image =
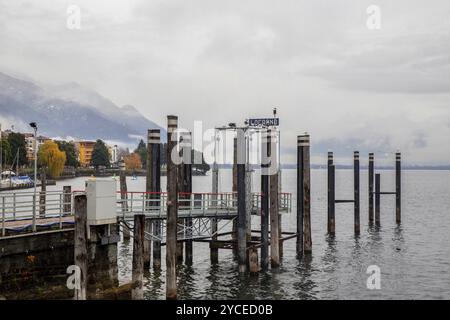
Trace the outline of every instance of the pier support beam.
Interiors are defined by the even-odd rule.
[[[79,288],[76,288],[74,298],[76,300],[86,300],[87,296],[87,281],[88,263],[87,224],[87,199],[86,195],[76,195],[74,201],[75,226],[74,241],[74,263],[80,270],[80,284]]]
[[[183,186],[183,192],[187,194],[185,196],[186,202],[186,206],[189,206],[191,204],[190,200],[192,196],[192,136],[190,132],[184,133],[183,148]],[[193,259],[193,241],[188,239],[185,242],[185,264],[189,266],[192,265]],[[188,238],[192,237],[192,218],[185,218],[185,224],[188,230],[186,230]]]
[[[184,193],[184,188],[183,184],[184,180],[184,167],[182,163],[177,165],[177,193]],[[183,253],[184,245],[182,241],[177,241],[176,246],[176,260],[177,264],[183,264]],[[184,219],[177,219],[177,237],[183,238],[185,237],[181,234],[185,232],[184,231]],[[185,198],[185,194],[179,194],[178,203],[178,209],[184,205],[183,199]],[[183,156],[183,150],[180,146],[179,154],[181,159]],[[182,138],[180,136],[180,145]]]
[[[133,245],[132,274],[132,279],[131,296],[133,300],[143,300],[143,283],[144,261],[144,241],[145,215],[140,214],[138,215],[134,215],[134,222]]]
[[[329,235],[334,236],[335,234],[335,167],[333,163],[333,153],[328,151],[328,166],[327,164],[328,172],[328,226],[327,230]]]
[[[123,159],[122,159],[120,171],[120,183],[121,203],[122,211],[125,215],[126,212],[128,212],[128,200],[126,176],[125,164],[123,163]],[[129,240],[130,238],[130,231],[124,224],[122,228],[123,238],[125,240]]]
[[[374,153],[369,153],[368,174],[368,206],[369,212],[368,210],[368,215],[369,225],[373,224],[374,218]]]
[[[304,253],[309,255],[312,251],[312,242],[311,219],[311,207],[310,192],[311,188],[310,167],[310,138],[307,134],[303,136],[302,166],[303,186],[303,202],[304,237]]]
[[[395,180],[396,188],[395,192],[396,198],[396,223],[399,224],[401,223],[401,153],[397,151],[396,156],[396,160],[395,173],[396,175]]]
[[[258,257],[258,250],[255,248],[251,248],[249,251],[249,269],[250,273],[255,274],[256,274],[259,272]]]
[[[268,132],[264,130],[262,137],[262,144],[261,148],[262,152],[261,163],[261,226],[261,266],[262,270],[267,270],[269,265],[269,169],[270,141],[268,137]]]
[[[238,209],[237,226],[238,248],[238,256],[239,272],[244,273],[247,267],[247,236],[246,229],[247,231],[246,218],[246,152],[244,130],[237,130],[237,187],[238,195],[237,193]]]
[[[169,115],[168,118],[167,141],[167,153],[166,157],[167,165],[167,217],[166,242],[166,299],[177,299],[176,268],[176,255],[177,233],[178,190],[177,189],[177,167],[172,158],[172,155],[176,146],[175,132],[178,126],[178,116]]]
[[[212,173],[212,190],[213,196],[212,194],[213,204],[215,206],[217,206],[218,181],[219,177],[219,169],[216,160],[213,164]],[[218,248],[211,243],[210,244],[210,256],[211,264],[217,264],[218,262]],[[212,240],[215,241],[218,239],[217,234],[216,235],[218,228],[217,221],[214,217],[212,220],[211,218],[211,232],[213,233]],[[216,149],[214,152],[216,153]],[[234,227],[234,222],[233,225]]]
[[[160,202],[160,191],[161,193],[160,181],[161,177],[160,160],[161,145],[160,140],[160,129],[151,129],[149,132],[149,140],[148,138],[149,147],[147,157],[147,187],[150,193],[149,195],[151,200],[150,206],[155,207],[155,211],[159,211]],[[153,269],[161,269],[161,241],[157,239],[152,240],[153,260]],[[154,220],[152,223],[153,234],[157,237],[161,236],[161,220]]]
[[[277,139],[276,135],[274,131],[270,130],[269,133],[270,145],[270,157],[271,161],[269,171],[270,169],[270,176],[269,181],[270,187],[270,233],[271,255],[271,267],[275,268],[279,267],[280,263],[280,258],[279,241],[280,237],[279,230],[279,212],[278,181],[278,177],[277,148]]]
[[[297,136],[297,242],[296,246],[297,252],[297,256],[301,257],[306,247],[311,251],[311,235],[310,212],[310,168],[309,159],[310,137],[306,134]],[[306,216],[309,220],[309,223],[305,224]],[[307,239],[308,237],[308,246],[306,246]]]
[[[359,153],[358,151],[354,151],[354,231],[355,235],[359,235],[360,233],[360,166]]]
[[[375,174],[375,222],[376,226],[380,226],[380,197],[381,195],[380,190],[381,178],[380,174]]]
[[[233,158],[232,179],[232,189],[233,197],[235,197],[236,205],[237,207],[238,205],[237,201],[238,183],[237,169],[238,155],[238,146],[237,137],[234,137],[233,142]],[[236,242],[237,242],[237,229],[238,219],[234,219],[232,223],[232,240]],[[235,256],[237,255],[237,249],[233,249]]]

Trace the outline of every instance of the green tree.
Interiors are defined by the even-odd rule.
[[[23,134],[19,133],[14,133],[14,132],[9,134],[8,139],[9,144],[11,149],[11,154],[13,158],[16,157],[16,156],[19,151],[19,161],[18,159],[19,166],[27,165],[28,163],[27,157],[26,142],[25,137]]]
[[[141,163],[143,167],[146,167],[147,153],[147,147],[143,140],[141,139],[139,143],[137,148],[135,149],[134,153],[136,153],[139,155]]]
[[[11,147],[9,143],[8,139],[2,139],[1,144],[2,144],[1,148],[2,156],[2,160],[3,168],[5,169],[6,166],[12,164],[12,156]]]
[[[106,145],[102,140],[98,139],[95,144],[94,147],[92,155],[91,165],[98,169],[99,166],[103,166],[108,167],[110,166],[110,158],[109,151]]]
[[[78,167],[79,165],[76,154],[75,147],[74,143],[70,142],[62,141],[56,141],[56,142],[58,146],[61,151],[65,152],[66,156],[66,164],[67,166]]]

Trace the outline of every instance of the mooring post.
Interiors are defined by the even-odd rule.
[[[151,152],[152,154],[152,146],[153,132],[149,129],[147,133],[147,146],[146,169],[146,180],[145,211],[148,212],[150,211],[151,204],[150,200],[152,195],[151,196],[153,180],[152,164],[151,166],[152,157]],[[145,232],[144,234],[143,260],[144,269],[150,268],[151,256],[151,239],[145,239]],[[146,233],[151,234],[152,230],[152,221],[145,218],[145,224],[144,229]]]
[[[360,233],[360,168],[359,151],[354,151],[354,229],[355,235],[359,235]]]
[[[132,300],[143,300],[143,283],[144,261],[144,242],[145,214],[135,214],[134,217],[133,247],[132,270],[132,279],[131,296]]]
[[[167,141],[167,152],[166,156],[167,168],[167,217],[166,240],[166,299],[177,299],[176,269],[176,254],[177,232],[178,197],[177,182],[177,167],[172,158],[172,153],[177,144],[175,136],[178,125],[178,116],[169,115],[168,118]]]
[[[333,156],[333,152],[328,152],[327,170],[328,174],[328,187],[327,191],[328,197],[328,219],[327,230],[329,235],[334,235],[335,233],[335,186],[334,177],[335,171],[334,173]]]
[[[178,199],[178,210],[184,206],[184,202],[183,199],[185,198],[184,191],[184,167],[182,163],[177,165],[177,192],[180,193]],[[182,241],[177,241],[176,246],[176,260],[177,264],[183,264],[183,250],[184,245]],[[184,219],[177,219],[177,238],[184,238],[182,234],[184,233]],[[182,141],[184,136],[180,136],[178,140],[180,144],[179,153],[180,158],[182,159],[184,150],[181,146]]]
[[[368,175],[368,198],[369,204],[368,202],[369,213],[368,211],[369,217],[368,216],[369,221],[369,224],[373,224],[374,218],[374,153],[369,153]]]
[[[305,142],[304,136],[300,135],[297,138],[297,215],[296,219],[297,225],[297,235],[296,248],[297,256],[300,257],[303,255],[304,243],[304,212],[303,179],[303,149]]]
[[[247,230],[246,221],[246,157],[245,138],[243,130],[239,129],[237,132],[237,187],[238,195],[237,193],[238,209],[237,225],[238,247],[238,256],[239,272],[245,272],[247,265],[247,241],[246,228]]]
[[[217,233],[218,227],[216,218],[212,218],[211,221],[211,231],[213,235],[212,238],[213,242],[211,244],[210,242],[210,256],[211,264],[217,264],[218,262],[218,249],[216,245],[216,243],[214,243],[217,239]],[[218,182],[219,172],[218,163],[217,165],[216,159],[213,164],[212,173],[212,192],[213,206],[217,207]],[[215,151],[214,150],[216,156],[216,149]]]
[[[238,206],[237,200],[238,184],[237,168],[238,154],[238,146],[237,137],[234,137],[233,142],[233,159],[232,180],[232,190],[234,201],[236,202],[236,206]],[[237,228],[238,220],[237,218],[233,220],[232,227],[232,240],[237,243]],[[237,250],[233,249],[234,253],[237,254]]]
[[[41,171],[40,177],[41,183],[41,189],[39,197],[39,215],[41,218],[45,218],[46,210],[46,170],[45,166],[42,166]]]
[[[192,136],[190,132],[184,134],[184,145],[183,162],[184,170],[183,168],[184,176],[184,188],[183,190],[186,194],[185,198],[187,199],[185,205],[191,207],[192,185]],[[185,264],[191,266],[193,261],[193,242],[191,238],[192,236],[192,218],[186,218],[185,221],[187,237],[188,238],[185,242]]]
[[[278,185],[278,167],[276,151],[277,149],[277,144],[275,132],[272,130],[270,130],[268,139],[270,139],[270,160],[271,158],[269,172],[270,170],[270,179],[269,183],[270,187],[270,239],[271,251],[271,264],[272,268],[277,268],[280,264],[279,237],[280,239],[279,230],[279,208]]]
[[[269,261],[269,176],[270,146],[270,142],[268,134],[268,131],[264,131],[262,135],[261,158],[261,268],[264,270],[268,269]]]
[[[120,164],[120,182],[121,204],[121,208],[124,219],[126,215],[128,211],[128,195],[126,177],[126,170],[124,160],[123,162],[123,158]],[[126,225],[125,224],[125,219],[124,222],[122,229],[124,241],[130,239],[130,231]]]
[[[298,144],[297,149],[297,247],[297,256],[302,256],[304,252],[310,253],[312,249],[310,211],[310,138],[308,134],[304,134],[297,137]]]
[[[161,150],[160,135],[160,129],[151,129],[149,132],[149,141],[150,149],[147,155],[147,168],[150,172],[151,176],[147,183],[151,182],[149,186],[150,190],[150,200],[151,198],[150,206],[155,208],[152,209],[160,212],[160,201],[161,197],[160,194],[161,190],[160,183],[161,174],[160,169],[160,154]],[[161,242],[159,238],[161,235],[161,220],[153,220],[152,231],[155,237],[152,248],[153,254],[153,268],[158,270],[161,266]]]
[[[395,171],[396,177],[395,179],[396,189],[395,193],[396,197],[396,223],[399,224],[401,223],[401,153],[397,151],[396,156],[396,167]]]
[[[72,191],[71,186],[63,186],[63,215],[66,215],[71,214],[72,210],[72,203],[71,205],[72,197]]]
[[[303,194],[304,226],[304,251],[307,255],[312,252],[312,242],[311,219],[311,209],[310,192],[311,188],[310,167],[310,138],[308,134],[303,135],[303,159],[302,167],[303,183]]]
[[[380,184],[381,182],[380,181],[381,177],[380,174],[375,174],[375,222],[377,226],[380,226]]]
[[[87,296],[87,277],[88,263],[87,224],[87,199],[86,195],[77,195],[74,199],[75,230],[74,233],[74,262],[80,271],[80,286],[75,288],[74,300],[86,300]]]

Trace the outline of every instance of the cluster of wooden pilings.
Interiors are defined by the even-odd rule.
[[[381,173],[375,173],[374,160],[374,153],[369,153],[368,168],[368,217],[369,225],[375,223],[376,227],[381,225],[380,212],[380,201],[381,195],[395,195],[396,199],[396,223],[401,224],[401,153],[397,152],[395,156],[395,191],[380,191],[381,179]],[[354,231],[355,235],[360,235],[360,156],[358,151],[354,151],[353,160],[354,179],[353,182],[353,199],[335,199],[335,167],[333,157],[333,152],[328,152],[328,159],[327,163],[328,175],[328,205],[327,230],[329,235],[335,235],[335,205],[343,203],[353,203],[354,209]]]

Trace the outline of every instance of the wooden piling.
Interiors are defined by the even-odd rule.
[[[72,197],[71,192],[72,194],[72,190],[71,186],[63,186],[63,213],[64,215],[71,214],[72,212],[72,207],[71,200],[72,202]]]
[[[145,199],[146,197],[145,209],[147,212],[150,210],[151,204],[150,200],[152,195],[150,194],[153,190],[152,186],[153,182],[153,175],[151,162],[152,160],[152,144],[151,142],[153,138],[153,132],[149,129],[147,133],[147,148],[146,171],[146,193]],[[144,237],[143,257],[143,261],[144,269],[148,269],[150,267],[151,257],[151,240]],[[152,234],[152,221],[146,218],[144,229],[147,234]]]
[[[358,151],[354,151],[354,229],[355,235],[359,235],[360,233],[360,166],[359,153]]]
[[[232,190],[233,196],[236,202],[236,207],[237,205],[237,197],[238,185],[237,168],[238,150],[237,152],[238,146],[237,139],[238,138],[234,137],[233,142],[233,158],[232,179]],[[237,242],[237,223],[238,225],[237,219],[234,219],[232,223],[232,240],[236,242]],[[235,254],[237,254],[237,250],[233,250]]]
[[[381,194],[380,192],[380,188],[381,180],[380,182],[381,177],[380,174],[375,174],[375,222],[377,226],[380,226],[380,198]]]
[[[184,175],[183,177],[184,181],[183,186],[183,190],[187,195],[184,197],[187,199],[186,204],[187,206],[191,205],[190,198],[191,200],[192,186],[192,136],[190,132],[184,134],[184,144],[183,163],[184,169],[183,168]],[[193,242],[190,238],[185,241],[185,264],[191,266],[193,261]],[[192,218],[185,218],[185,224],[187,228],[187,238],[192,237]]]
[[[86,300],[87,294],[87,278],[88,262],[87,225],[87,199],[86,195],[77,195],[74,199],[75,230],[74,233],[74,264],[79,267],[80,271],[79,287],[75,289],[74,300]]]
[[[256,274],[259,272],[258,257],[258,251],[256,248],[252,247],[249,251],[249,269],[250,273],[255,274]]]
[[[302,155],[303,153],[302,162],[303,188],[303,202],[304,218],[303,216],[304,224],[304,253],[309,255],[312,251],[312,242],[311,219],[311,209],[310,192],[311,188],[310,167],[310,139],[309,135],[304,135],[303,138],[302,149],[303,147]]]
[[[335,234],[335,165],[333,164],[329,164],[328,167],[328,234],[332,236],[336,235]]]
[[[374,153],[369,153],[368,175],[368,210],[369,208],[368,215],[369,215],[368,220],[369,220],[369,224],[372,224],[374,220]]]
[[[396,159],[395,174],[396,174],[395,179],[395,183],[396,187],[395,191],[396,199],[396,223],[399,224],[401,223],[401,153],[397,151],[396,155]]]
[[[238,209],[237,226],[238,248],[238,256],[239,272],[245,272],[247,267],[247,254],[246,215],[246,168],[245,161],[246,157],[245,138],[243,130],[237,130],[237,193]]]
[[[134,217],[133,247],[132,270],[132,279],[131,296],[132,300],[143,300],[143,283],[144,261],[144,241],[145,215],[141,214],[135,214]]]
[[[167,217],[166,240],[166,299],[177,299],[176,269],[176,254],[177,232],[178,191],[177,188],[177,167],[172,158],[172,153],[176,145],[175,132],[178,126],[178,117],[170,115],[168,117],[167,142],[167,153],[166,157],[167,165]]]
[[[268,269],[269,261],[269,171],[268,173],[270,150],[270,141],[268,137],[269,133],[266,130],[263,134],[262,144],[261,151],[262,149],[261,164],[262,169],[261,172],[261,268],[264,270]]]
[[[219,175],[219,170],[218,166],[216,162],[213,163],[212,174],[212,190],[213,206],[217,206],[218,183]],[[210,243],[210,258],[211,264],[217,264],[218,262],[218,250],[217,246],[213,245],[213,243]],[[218,239],[217,234],[218,227],[216,218],[212,218],[211,221],[211,231],[213,235],[211,240],[215,241]]]
[[[149,141],[150,149],[147,155],[147,167],[150,172],[150,179],[146,182],[151,184],[147,187],[151,190],[150,198],[151,200],[150,206],[155,208],[155,210],[159,210],[160,202],[159,204],[161,190],[160,183],[161,176],[160,157],[161,148],[160,137],[160,129],[151,129],[149,133],[150,137]],[[152,244],[153,266],[154,269],[159,269],[161,266],[161,241],[158,239],[154,239]],[[161,220],[153,220],[152,231],[156,238],[161,237]]]
[[[297,223],[297,235],[296,248],[297,256],[300,257],[303,255],[304,245],[304,206],[303,185],[304,185],[303,178],[303,161],[304,157],[303,150],[305,142],[304,136],[301,135],[297,137],[297,215],[296,219]]]
[[[269,179],[270,191],[269,199],[270,203],[270,229],[271,261],[271,267],[275,268],[279,267],[280,263],[279,238],[280,240],[279,227],[279,205],[278,182],[278,165],[276,157],[274,154],[276,154],[276,145],[277,141],[275,136],[274,131],[270,130],[268,139],[270,139],[270,156],[271,160],[269,169],[271,174]]]
[[[123,214],[127,213],[128,209],[128,200],[126,176],[126,172],[124,167],[122,167],[120,171],[120,183],[121,203],[121,207]],[[123,227],[123,236],[124,240],[129,240],[130,238],[130,231],[124,224]]]
[[[177,165],[177,188],[179,194],[184,192],[184,167],[182,163]],[[177,241],[176,246],[176,260],[177,264],[183,264],[183,250],[184,245],[182,241]],[[182,234],[184,231],[184,219],[177,219],[177,236],[183,238]],[[178,198],[178,208],[182,207],[184,204],[183,200],[186,195],[182,194]],[[184,149],[180,148],[179,154],[182,159],[183,150]]]
[[[39,215],[41,218],[45,218],[46,210],[46,170],[45,166],[42,166],[41,171],[40,177],[41,183],[41,190],[39,196]]]

